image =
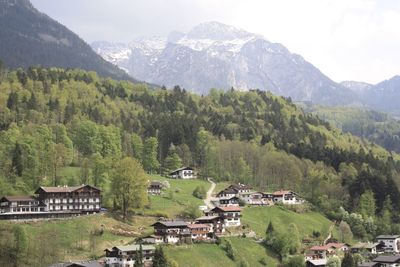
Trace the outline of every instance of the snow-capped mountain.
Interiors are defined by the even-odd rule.
[[[209,22],[200,24],[187,33],[173,32],[166,38],[155,37],[151,38],[138,39],[128,44],[119,44],[103,42],[92,43],[94,50],[107,60],[119,66],[137,79],[169,87],[179,85],[189,90],[201,93],[207,93],[210,88],[219,88],[228,89],[232,87],[239,90],[257,89],[268,90],[280,95],[289,96],[298,101],[310,101],[327,104],[346,104],[352,102],[355,98],[355,93],[341,85],[334,82],[305,60],[299,55],[293,54],[281,44],[269,42],[262,36],[244,31],[231,26],[216,22]]]

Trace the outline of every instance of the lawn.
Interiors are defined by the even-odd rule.
[[[257,243],[252,239],[246,238],[238,238],[228,238],[231,242],[235,255],[234,261],[229,258],[223,248],[223,245],[209,244],[200,244],[176,246],[165,246],[165,252],[168,258],[172,259],[177,262],[179,266],[196,267],[210,267],[217,266],[215,267],[230,266],[239,266],[241,261],[246,261],[251,266],[265,266],[260,263],[260,259],[264,259],[268,266],[275,266],[278,262],[269,251],[268,251],[261,245]]]
[[[151,175],[150,180],[166,181],[170,184],[170,188],[164,189],[161,196],[150,196],[150,204],[149,209],[145,210],[145,214],[152,215],[167,215],[170,219],[180,215],[185,208],[189,205],[193,205],[197,206],[204,205],[204,201],[191,195],[197,186],[203,186],[206,191],[210,188],[210,183],[206,181],[197,179],[190,180],[172,179],[167,178],[157,175]]]
[[[291,211],[279,206],[272,206],[268,207],[248,207],[243,210],[242,224],[248,224],[260,237],[264,237],[266,229],[270,221],[272,221],[274,228],[280,231],[287,231],[289,224],[292,223],[296,224],[301,236],[304,238],[312,236],[313,231],[319,231],[324,236],[326,236],[333,222],[329,220],[321,214],[316,212],[298,213]],[[333,233],[336,234],[336,228]]]
[[[31,242],[37,242],[43,234],[51,236],[56,242],[54,243],[61,248],[62,254],[69,259],[77,259],[88,258],[92,256],[100,256],[104,254],[104,249],[118,245],[123,245],[134,241],[135,238],[145,232],[151,231],[149,224],[152,220],[144,217],[134,217],[129,224],[118,221],[107,215],[103,214],[91,215],[59,220],[32,222],[22,224]],[[94,244],[90,245],[91,233],[103,230],[103,234],[94,236]]]

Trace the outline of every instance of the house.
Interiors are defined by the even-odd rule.
[[[216,207],[209,211],[208,211],[206,215],[213,216],[219,216],[223,221],[224,226],[227,227],[236,227],[241,225],[240,216],[241,218],[241,213],[242,209],[240,207],[234,206],[229,206],[223,207],[225,206],[219,206],[221,207]]]
[[[377,266],[386,267],[395,267],[400,266],[400,255],[396,255],[386,256],[381,255],[374,259],[373,258],[373,262],[380,264],[380,265]]]
[[[49,267],[102,267],[103,265],[96,261],[77,261],[73,262],[63,263],[58,263],[50,265]]]
[[[44,204],[40,202],[40,200],[32,196],[6,196],[0,199],[0,213],[23,213],[36,212],[45,211],[45,206]]]
[[[306,267],[321,267],[326,266],[327,260],[325,259],[317,259],[313,260],[307,260],[306,263]]]
[[[95,187],[88,185],[82,185],[80,186],[70,187],[66,186],[52,187],[41,187],[35,191],[35,193],[40,201],[46,205],[46,211],[57,211],[77,211],[83,213],[96,213],[100,211],[101,201],[101,190]]]
[[[222,190],[217,194],[218,199],[219,198],[231,198],[237,196],[238,192],[238,191],[232,188],[227,188]]]
[[[183,167],[169,173],[169,175],[171,178],[182,179],[195,179],[196,177],[195,173],[193,168],[189,167]]]
[[[304,202],[295,192],[286,190],[281,190],[279,191],[275,191],[273,194],[273,201],[276,202],[280,202],[284,204],[301,204]]]
[[[357,243],[351,247],[351,252],[353,253],[357,253],[366,252],[370,254],[377,254],[383,249],[383,245],[382,245],[379,243]]]
[[[90,214],[99,212],[101,207],[101,190],[95,187],[88,185],[82,185],[80,186],[70,187],[66,186],[50,187],[40,187],[35,192],[35,196],[25,196],[3,197],[0,201],[0,219],[31,219],[54,218],[77,216],[81,214]]]
[[[164,187],[162,183],[158,181],[151,181],[149,184],[147,191],[149,195],[160,195],[163,188]]]
[[[188,223],[183,221],[160,221],[153,224],[155,235],[160,236],[163,238],[163,242],[169,244],[175,244],[179,242],[184,242],[188,241],[189,238],[190,240],[191,233],[189,228],[188,227]]]
[[[133,244],[135,245],[121,246],[114,247],[111,249],[105,249],[106,255],[105,262],[107,266],[114,267],[134,267],[135,261],[138,257],[138,253],[142,250],[142,260],[145,266],[152,266],[152,262],[154,255],[155,251],[155,247],[152,245],[145,245]]]
[[[208,226],[210,227],[210,236],[219,235],[223,234],[225,231],[225,229],[224,220],[217,215],[213,215],[215,216],[203,216],[199,218],[195,219],[196,223],[209,225]]]
[[[383,248],[385,252],[390,252],[399,253],[400,251],[400,235],[381,235],[376,237],[377,241],[377,242],[382,244],[384,246]]]
[[[251,191],[252,187],[244,184],[239,183],[237,184],[233,184],[228,187],[229,188],[233,189],[238,193],[236,194],[249,193]]]
[[[151,235],[147,236],[140,238],[140,243],[147,244],[162,244],[163,242],[163,238],[162,236],[154,235]]]
[[[219,199],[219,206],[239,206],[239,198],[235,196],[232,197],[222,198]]]
[[[188,227],[191,233],[191,236],[192,240],[206,240],[210,239],[210,235],[209,237],[211,227],[207,224],[201,224],[195,223],[193,224],[189,224]]]
[[[342,251],[344,252],[349,250],[349,249],[348,245],[341,243],[328,243],[328,244],[320,246],[314,246],[309,249],[309,250],[313,252],[316,257],[314,258],[325,259],[330,256],[337,254],[338,251]]]
[[[360,264],[359,263],[358,267],[379,267],[382,265],[376,262],[365,262]]]

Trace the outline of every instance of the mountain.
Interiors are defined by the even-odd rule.
[[[35,9],[29,0],[0,0],[0,58],[9,68],[28,67],[34,65],[39,65],[47,67],[80,68],[86,70],[96,71],[100,76],[109,76],[118,79],[133,79],[123,71],[103,59],[94,52],[88,44],[83,41],[80,37],[59,23]]]
[[[368,83],[355,81],[344,81],[340,83],[343,86],[355,92],[356,93],[362,93],[372,88],[373,86],[373,85]]]
[[[216,22],[209,22],[200,24],[187,33],[173,32],[166,38],[158,37],[137,39],[128,44],[101,42],[96,42],[92,44],[93,49],[104,58],[124,69],[134,77],[153,83],[165,85],[169,87],[177,84],[197,93],[206,94],[210,88],[219,88],[228,89],[232,87],[242,90],[255,89],[268,90],[283,96],[289,96],[298,101],[312,101],[325,104],[351,104],[356,98],[356,94],[343,86],[334,82],[299,55],[292,53],[281,44],[268,41],[262,36],[244,31],[231,26]]]
[[[383,111],[392,113],[400,116],[400,106],[399,102],[400,96],[400,76],[394,76],[393,78],[389,79],[375,85],[363,94],[363,102],[367,105],[375,109]]]

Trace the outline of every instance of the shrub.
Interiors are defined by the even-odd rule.
[[[197,198],[201,199],[205,199],[207,194],[206,189],[205,190],[204,186],[197,186],[194,190],[192,194]]]

